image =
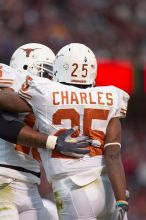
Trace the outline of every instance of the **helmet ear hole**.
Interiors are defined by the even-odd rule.
[[[23,68],[25,70],[29,69],[28,68],[28,65],[24,65]]]

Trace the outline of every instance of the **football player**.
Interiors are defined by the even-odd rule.
[[[37,149],[29,146],[49,148],[50,141],[51,139],[45,135],[33,130],[27,126],[18,127],[18,120],[17,122],[17,126],[14,131],[11,131],[11,136],[8,140],[14,143],[20,143],[15,145],[0,139],[0,186],[0,219],[12,219],[16,220],[18,219],[22,220],[28,218],[34,220],[38,219],[39,220],[45,219],[44,209],[41,197],[39,195],[37,186],[40,182],[40,158]],[[51,76],[53,67],[52,67],[55,56],[51,49],[41,44],[31,43],[22,46],[16,50],[12,56],[10,63],[11,67],[4,64],[0,64],[0,83],[1,93],[9,88],[18,91],[21,84],[25,81],[26,74],[41,76],[45,76],[49,73],[50,78]],[[56,149],[64,151],[65,137],[72,133],[74,129],[71,129],[57,139],[56,140]],[[18,118],[33,127],[35,123],[33,114],[21,114]],[[9,122],[10,129],[14,127],[12,116],[10,116],[5,113],[2,117]],[[3,134],[1,126],[0,133],[2,138],[7,139],[7,132],[3,128]],[[70,151],[73,143],[68,144],[65,149],[70,145]],[[81,150],[77,143],[77,152]],[[11,104],[12,100],[6,100]],[[25,146],[19,145],[22,144]]]
[[[41,149],[39,150],[48,179],[52,184],[59,217],[60,220],[91,219],[107,220],[111,219],[120,220],[127,219],[126,211],[128,210],[128,204],[126,200],[126,185],[125,176],[120,154],[121,142],[121,129],[120,118],[124,118],[126,115],[129,96],[126,92],[113,86],[97,87],[93,87],[96,76],[97,66],[95,55],[89,48],[82,44],[72,43],[62,48],[57,54],[54,65],[54,80],[57,82],[52,82],[47,79],[35,77],[27,77],[26,81],[19,92],[19,95],[28,102],[31,107],[27,106],[25,102],[19,105],[18,98],[13,94],[13,102],[18,105],[16,109],[13,105],[9,106],[9,110],[18,111],[33,111],[35,115],[38,127],[40,131],[54,135],[60,135],[64,129],[75,126],[80,128],[74,133],[74,137],[81,137],[85,135],[91,139],[92,145],[87,148],[90,149],[89,154],[79,159],[75,158],[68,154],[58,153],[55,149],[55,145],[52,138],[51,150],[47,152]],[[5,104],[0,100],[1,107]]]
[[[39,155],[37,152],[36,148],[29,148],[19,145],[14,145],[1,139],[0,146],[1,144],[0,165],[0,180],[1,184],[0,197],[0,209],[2,210],[0,213],[0,218],[3,219],[7,217],[7,219],[15,219],[13,220],[30,218],[31,219],[45,219],[45,215],[44,208],[41,198],[39,194],[37,186],[40,181],[40,174]],[[31,43],[33,44],[27,44],[20,47],[15,51],[11,58],[10,62],[10,66],[14,66],[12,70],[9,66],[4,65],[0,65],[0,85],[1,89],[5,89],[11,86],[11,89],[14,83],[15,85],[14,91],[18,91],[26,76],[25,72],[38,75],[43,74],[44,70],[44,64],[48,68],[52,67],[55,56],[52,50],[44,45]],[[32,126],[34,125],[34,119],[33,115],[23,114],[20,119]],[[14,69],[18,69],[19,73],[18,74]],[[6,195],[7,190],[9,192]],[[25,60],[25,62],[21,62]]]

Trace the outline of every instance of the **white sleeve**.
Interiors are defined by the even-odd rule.
[[[29,76],[27,76],[24,83],[22,85],[18,93],[19,93],[19,96],[25,100],[32,106],[32,101],[31,103],[34,91],[33,84],[33,78]]]
[[[42,105],[42,99],[43,95],[40,88],[41,88],[40,84],[42,83],[41,77],[27,76],[24,83],[22,84],[21,88],[18,93],[19,93],[19,96],[25,100],[32,108],[34,113],[40,108],[38,107]]]
[[[11,67],[7,65],[3,64],[0,64],[0,87],[3,88],[9,88],[17,92],[21,87],[21,86],[24,81],[26,76],[25,74],[21,74]]]
[[[15,75],[14,71],[15,72],[10,66],[0,63],[0,87],[3,88],[10,88],[14,82]]]
[[[125,118],[127,113],[128,103],[130,96],[124,91],[120,89],[115,87],[117,96],[117,100],[116,105],[117,103],[117,108],[115,112],[115,117]]]

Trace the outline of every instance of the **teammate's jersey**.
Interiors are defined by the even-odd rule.
[[[95,87],[84,89],[80,89],[72,86],[68,86],[57,82],[53,82],[44,78],[32,77],[27,77],[26,81],[19,92],[20,95],[32,106],[38,125],[39,130],[47,134],[59,135],[63,130],[75,126],[79,126],[79,130],[74,135],[76,136],[81,135],[85,135],[94,140],[98,140],[101,145],[98,147],[89,147],[91,151],[89,155],[85,156],[81,159],[77,159],[69,158],[60,153],[53,151],[47,152],[49,151],[40,150],[43,163],[49,178],[58,175],[64,175],[67,173],[73,174],[85,170],[89,175],[91,168],[96,169],[104,165],[103,154],[104,156],[104,144],[107,126],[111,118],[116,117],[126,117],[127,105],[130,96],[125,92],[113,86],[99,87]]]
[[[2,175],[28,182],[35,182],[39,183],[40,181],[39,175],[40,169],[39,163],[37,159],[39,158],[39,154],[36,150],[35,148],[31,148],[12,144],[1,139],[0,140],[0,175]],[[18,91],[21,87],[22,83],[25,81],[26,75],[24,74],[19,73],[15,70],[11,68],[11,67],[4,64],[0,64],[0,87],[3,88],[10,88],[13,90]],[[31,114],[20,114],[19,117],[20,118],[28,124],[33,125],[34,123],[34,116]],[[10,169],[11,166],[15,166],[16,169]],[[7,168],[3,167],[3,165],[5,165],[9,167]],[[23,171],[18,171],[18,169],[22,170]],[[36,175],[33,174],[34,171]]]
[[[25,81],[26,75],[24,74],[19,73],[15,70],[9,66],[5,64],[1,63],[0,64],[0,88],[11,88],[16,90],[14,91],[18,91],[24,81]]]

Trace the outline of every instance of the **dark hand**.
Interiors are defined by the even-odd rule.
[[[90,141],[86,138],[88,137],[71,138],[67,140],[68,136],[75,132],[76,128],[77,127],[69,129],[62,134],[63,135],[58,136],[56,143],[55,150],[62,153],[66,155],[78,157],[81,157],[86,154],[90,152],[90,150],[84,148],[90,145]]]

